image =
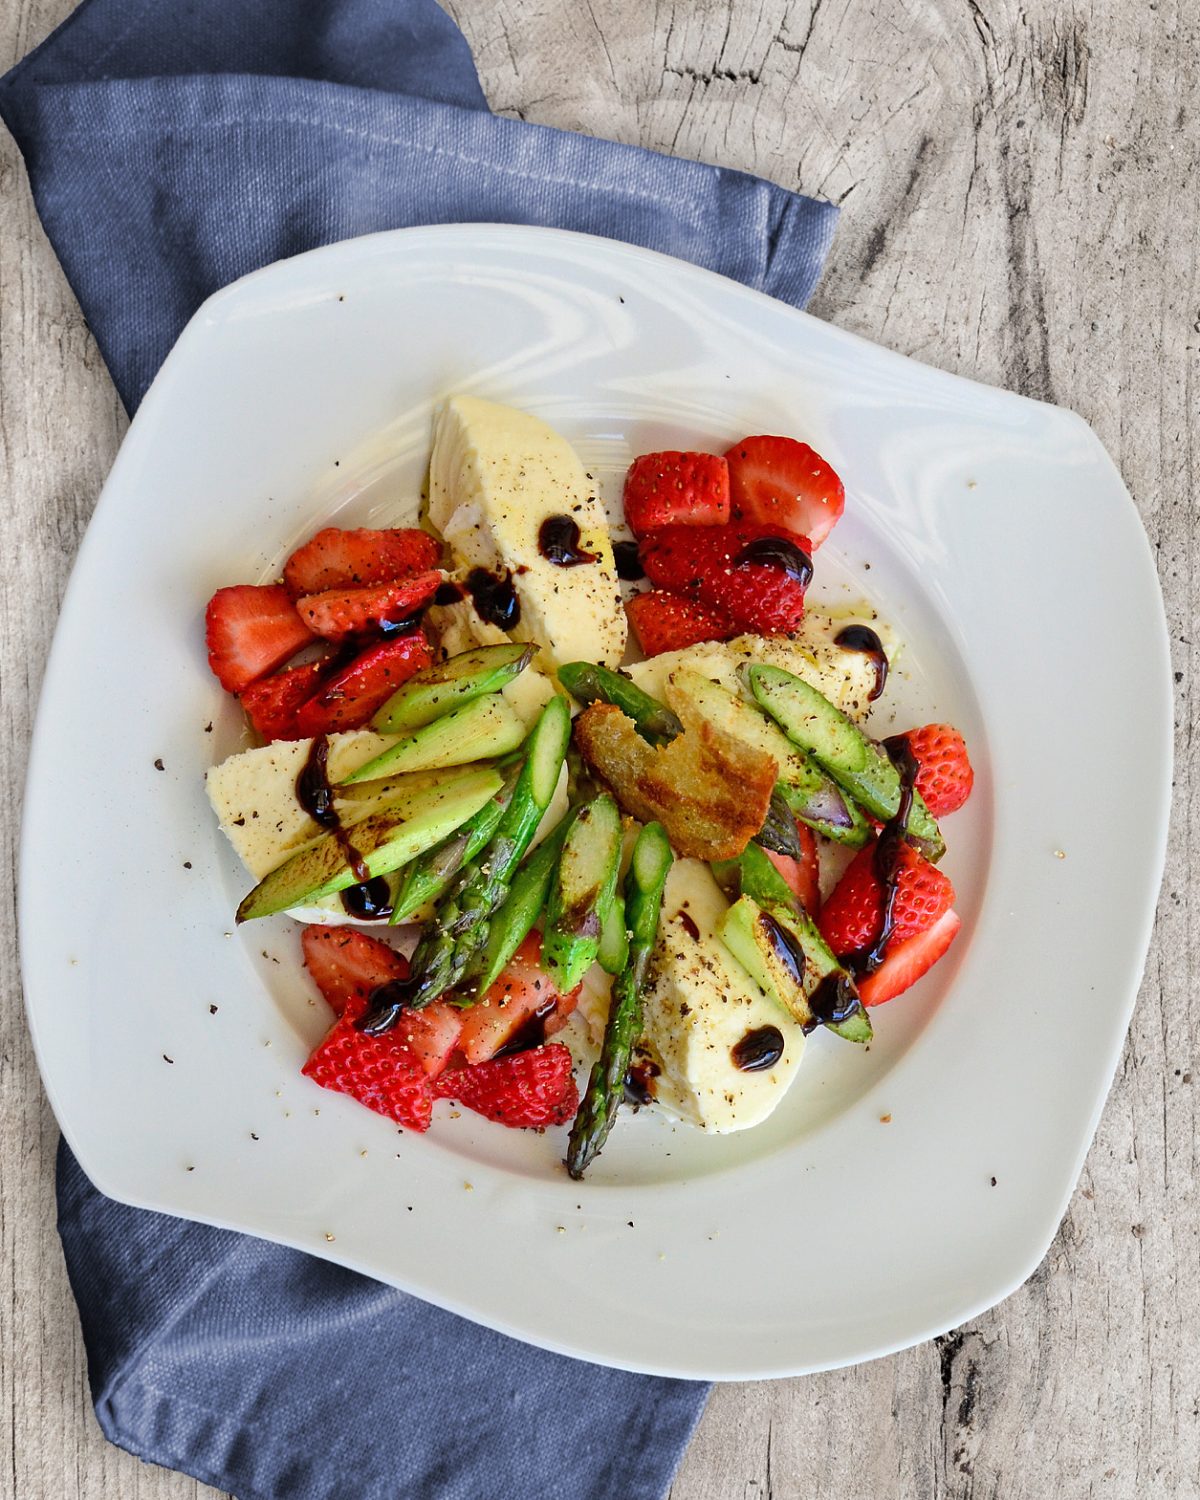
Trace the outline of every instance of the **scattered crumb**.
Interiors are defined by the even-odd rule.
[[[214,1015],[218,1013],[219,1007],[214,1003],[209,1004],[209,1011],[210,1015]]]
[[[1055,859],[1061,860],[1065,860],[1066,856],[1066,852],[1060,849],[1056,849],[1053,851]]]
[[[182,867],[189,870],[193,868],[191,860],[185,860]]]
[[[251,1131],[249,1134],[251,1139],[255,1141],[259,1141],[259,1137],[256,1132]]]
[[[187,1165],[185,1169],[188,1172],[194,1172],[196,1166],[192,1165]]]
[[[977,488],[977,480],[971,479],[967,481],[967,487],[969,490],[973,490]]]
[[[892,1122],[892,1113],[884,1113],[879,1118],[881,1123],[887,1124]]]
[[[474,1185],[469,1181],[464,1181],[464,1191],[474,1191]]]
[[[631,1221],[627,1221],[628,1227],[635,1227],[634,1221],[630,1220]]]
[[[659,1252],[658,1259],[660,1262],[664,1262],[667,1258],[665,1252]]]
[[[162,772],[165,768],[164,763],[161,757],[154,760],[154,768]]]
[[[329,1232],[325,1232],[325,1236],[326,1241],[331,1242],[335,1241],[335,1235]]]
[[[993,1188],[997,1186],[997,1179],[994,1175],[990,1177],[990,1184]]]
[[[558,1234],[566,1234],[566,1227],[563,1225],[557,1225],[554,1231]]]
[[[210,721],[205,727],[204,733],[213,733],[213,723]]]
[[[170,1064],[174,1064],[174,1059],[169,1056],[164,1052],[162,1055],[164,1061]]]
[[[361,1158],[366,1158],[368,1154],[368,1149],[363,1149],[359,1153]]]

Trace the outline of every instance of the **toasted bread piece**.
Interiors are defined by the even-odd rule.
[[[777,776],[777,763],[766,753],[739,741],[705,720],[694,719],[672,742],[658,749],[640,737],[632,720],[613,705],[597,703],[587,708],[575,721],[575,740],[589,766],[612,790],[622,808],[641,821],[661,821],[678,855],[709,861],[737,857],[762,826]]]

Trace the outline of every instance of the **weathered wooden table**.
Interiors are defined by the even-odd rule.
[[[1188,1005],[1200,975],[1200,908],[1188,880],[1200,835],[1200,783],[1193,775],[1198,532],[1193,489],[1200,474],[1200,0],[655,0],[452,0],[496,110],[757,172],[843,204],[843,219],[814,313],[935,365],[1077,409],[1098,429],[1136,498],[1161,562],[1178,682],[1177,806],[1157,933],[1125,1056],[1081,1182],[1048,1258],[1023,1290],[976,1323],[897,1357],[817,1378],[717,1388],[672,1491],[672,1500],[1001,1496],[1005,1498],[1200,1496],[1200,1197],[1197,1190],[1197,1021]],[[6,867],[13,868],[30,719],[64,580],[125,424],[111,384],[37,221],[16,149],[0,141],[0,435],[4,820]],[[82,1348],[54,1228],[52,1174],[57,1131],[40,1087],[20,1010],[11,881],[0,962],[0,1490],[5,1500],[174,1500],[216,1493],[180,1475],[147,1467],[103,1442],[90,1411]],[[2,0],[0,67],[22,56],[71,10],[74,0]]]

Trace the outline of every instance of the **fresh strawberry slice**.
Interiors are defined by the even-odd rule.
[[[956,912],[947,909],[931,927],[911,935],[903,941],[888,946],[883,964],[871,975],[858,981],[858,993],[864,1005],[875,1006],[894,998],[921,978],[935,962],[943,956],[960,929],[961,921]]]
[[[353,928],[306,925],[301,941],[305,964],[321,992],[336,1014],[352,1023],[366,1011],[371,993],[381,985],[409,977],[408,960],[384,943]],[[462,1025],[462,1012],[440,1001],[421,1010],[405,1012],[396,1027],[384,1036],[393,1039],[404,1055],[417,1061],[427,1075],[434,1076],[442,1070],[459,1041]]]
[[[348,1011],[338,1019],[304,1065],[303,1073],[325,1088],[348,1094],[366,1107],[418,1132],[426,1131],[431,1121],[433,1097],[429,1078],[398,1029],[375,1037],[356,1030]]]
[[[404,681],[433,662],[433,653],[425,636],[419,629],[372,646],[326,682],[300,709],[296,717],[299,736],[304,737],[363,727]]]
[[[723,524],[730,520],[730,490],[728,464],[724,458],[709,453],[668,451],[647,454],[635,459],[626,476],[624,491],[624,505],[626,521],[637,538],[669,524],[700,526]]]
[[[574,1116],[579,1104],[578,1089],[573,1076],[571,1054],[564,1044],[555,1043],[464,1068],[446,1070],[434,1085],[437,1096],[451,1098],[488,1118],[512,1128],[538,1128],[564,1124]]]
[[[651,590],[634,595],[626,604],[627,614],[642,651],[648,658],[667,651],[679,650],[700,642],[728,639],[737,633],[737,628],[729,618],[692,599],[664,590]]]
[[[353,1004],[355,1018],[364,1009],[370,992],[382,984],[408,977],[408,961],[388,945],[355,929],[339,926],[306,925],[303,931],[301,942],[304,964],[324,998],[339,1017]]]
[[[731,520],[771,525],[807,539],[806,551],[820,546],[844,510],[844,486],[832,467],[809,446],[787,437],[761,435],[744,438],[726,453],[730,478]]]
[[[915,784],[933,816],[939,818],[960,808],[967,800],[973,787],[974,775],[964,739],[957,729],[947,724],[928,724],[898,737],[907,741],[919,767]]]
[[[329,527],[320,531],[291,555],[284,567],[284,581],[293,598],[331,590],[363,587],[401,580],[437,567],[441,557],[441,546],[436,539],[419,529],[351,530]]]
[[[442,580],[440,572],[428,571],[410,579],[359,589],[334,589],[301,597],[294,608],[315,635],[338,642],[350,636],[377,632],[381,626],[393,625],[418,613],[432,598]]]
[[[206,609],[206,641],[210,667],[226,690],[237,694],[253,682],[280,667],[312,640],[312,634],[302,621],[286,589],[280,585],[259,586],[243,585],[218,589]]]
[[[284,740],[307,737],[312,731],[300,728],[297,722],[298,711],[314,694],[330,670],[326,661],[315,661],[270,675],[244,688],[238,697],[255,731],[266,741]]]
[[[811,575],[811,560],[802,545],[804,538],[785,536],[778,526],[730,525],[721,527],[668,526],[645,537],[641,547],[641,558],[646,574],[654,584],[705,605],[730,619],[737,629],[762,634],[788,633],[798,629],[803,613],[805,592]]]
[[[837,955],[844,957],[870,947],[877,939],[883,915],[883,888],[874,868],[876,845],[874,841],[856,855],[822,909],[818,924],[824,938]],[[951,908],[956,894],[950,879],[906,842],[900,850],[892,929],[888,952],[911,936],[929,929]]]
[[[819,858],[815,836],[811,828],[797,820],[796,828],[801,854],[800,860],[771,850],[764,851],[807,912],[815,916],[820,906],[820,891]]]
[[[540,966],[541,936],[535,929],[524,940],[483,1001],[461,1012],[462,1024],[459,1046],[469,1064],[479,1064],[491,1058],[516,1039],[524,1027],[541,1021],[541,1037],[551,1034],[562,1025],[578,1003],[581,985],[564,997]]]

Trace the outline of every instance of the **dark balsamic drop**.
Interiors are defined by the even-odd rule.
[[[394,979],[376,987],[369,994],[366,1010],[354,1023],[355,1028],[369,1035],[383,1034],[394,1027],[409,1004],[416,987],[413,979],[405,977]]]
[[[392,908],[391,886],[385,877],[377,877],[364,883],[347,888],[341,894],[341,902],[348,914],[361,920],[381,920],[391,916]]]
[[[657,1064],[648,1058],[641,1058],[630,1067],[626,1074],[624,1085],[624,1090],[627,1101],[635,1106],[651,1104],[655,1096],[654,1081],[661,1071]]]
[[[623,540],[615,543],[613,547],[616,569],[619,578],[628,582],[639,581],[646,576],[641,563],[637,541]]]
[[[733,567],[740,568],[755,565],[772,566],[784,572],[802,588],[806,588],[812,579],[813,569],[811,557],[795,542],[781,536],[766,536],[750,541],[733,558]]]
[[[748,1032],[730,1051],[735,1068],[748,1072],[765,1070],[775,1065],[782,1055],[784,1047],[783,1035],[777,1027],[768,1025]]]
[[[867,700],[873,702],[879,698],[883,691],[887,680],[889,664],[880,639],[874,630],[865,625],[854,624],[845,627],[834,637],[835,644],[849,650],[857,651],[872,657],[875,673],[875,681]]]
[[[457,583],[451,580],[445,580],[438,587],[434,595],[433,604],[444,606],[453,604],[461,600],[465,596],[462,587]]]
[[[525,1051],[532,1050],[545,1044],[546,1040],[546,1022],[556,1009],[556,998],[552,995],[532,1014],[524,1021],[513,1035],[493,1056],[502,1057]]]
[[[579,547],[580,529],[577,522],[569,515],[557,514],[547,518],[539,528],[538,543],[540,554],[557,567],[574,567],[596,561],[596,555]]]
[[[498,576],[482,568],[475,568],[467,575],[466,586],[478,614],[483,619],[507,632],[515,628],[520,621],[521,613],[520,602],[508,571]]]
[[[837,1024],[849,1018],[856,1010],[860,1003],[852,983],[846,975],[835,971],[826,975],[807,999],[814,1024]]]

